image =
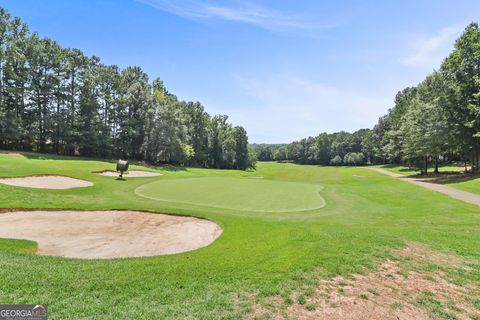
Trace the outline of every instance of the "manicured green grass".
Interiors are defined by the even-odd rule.
[[[0,239],[0,303],[48,303],[51,319],[239,319],[246,310],[236,307],[233,297],[240,293],[256,293],[262,296],[277,294],[284,296],[291,289],[315,285],[317,279],[340,274],[345,275],[365,271],[373,267],[378,259],[384,259],[390,255],[389,249],[402,245],[406,239],[429,244],[434,248],[480,261],[480,208],[423,188],[362,168],[340,168],[271,163],[259,163],[257,172],[184,168],[160,168],[161,177],[128,178],[125,182],[97,175],[91,172],[115,168],[108,162],[31,155],[23,156],[0,155],[0,176],[20,176],[32,174],[62,174],[92,181],[93,187],[64,190],[41,190],[0,185],[0,207],[5,208],[56,208],[145,210],[199,216],[216,221],[223,229],[222,235],[210,246],[195,251],[168,256],[111,260],[84,260],[39,256],[31,253],[35,246],[31,241]],[[135,190],[145,184],[169,180],[202,181],[206,178],[230,179],[230,183],[290,182],[325,187],[320,192],[327,205],[317,210],[288,212],[284,211],[267,212],[250,211],[244,207],[221,208],[207,207],[200,203],[175,203],[150,199],[136,195]],[[470,272],[457,275],[465,283],[480,281],[480,270],[474,267]],[[246,179],[261,176],[265,179]],[[258,186],[260,194],[266,191]],[[143,169],[133,165],[131,169]]]
[[[463,164],[457,163],[459,164],[451,164],[440,166],[439,170],[442,175],[438,176],[433,176],[429,179],[433,182],[445,184],[451,187],[470,192],[480,194],[480,176],[473,176],[469,174],[463,174],[464,168]],[[414,175],[419,173],[419,172],[405,166],[399,165],[382,165],[384,166],[377,166],[400,174],[407,175]],[[450,172],[457,172],[454,174],[447,174]]]
[[[320,195],[321,186],[314,184],[268,180],[257,177],[234,178],[222,177],[200,177],[202,178],[170,179],[162,179],[142,185],[135,190],[135,194],[154,200],[168,202],[178,205],[191,204],[204,207],[253,212],[291,212],[321,209],[326,203]]]
[[[480,194],[480,178],[478,177],[477,177],[473,179],[459,180],[461,181],[455,180],[450,181],[452,182],[447,183],[449,186],[474,193]]]

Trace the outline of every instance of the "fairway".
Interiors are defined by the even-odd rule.
[[[0,176],[12,177],[53,174],[93,182],[92,187],[61,190],[26,188],[0,184],[0,207],[17,212],[3,214],[3,221],[14,219],[20,214],[29,215],[29,220],[16,219],[17,228],[0,239],[0,303],[40,301],[48,304],[53,319],[252,319],[257,314],[271,314],[273,318],[284,310],[294,319],[333,319],[341,312],[349,312],[355,316],[369,311],[391,314],[394,320],[412,308],[418,316],[446,311],[447,303],[476,316],[480,289],[480,228],[479,208],[427,189],[363,168],[304,166],[286,163],[261,162],[256,171],[221,170],[182,167],[173,171],[171,167],[148,168],[132,164],[131,169],[159,173],[159,177],[129,178],[123,181],[94,173],[114,167],[110,162],[25,153],[21,154],[0,154]],[[93,259],[96,251],[112,248],[112,255],[126,257],[120,250],[135,249],[134,255],[142,255],[153,246],[159,251],[164,246],[177,249],[179,243],[194,236],[189,225],[179,221],[176,229],[168,234],[158,228],[176,227],[155,218],[141,219],[154,213],[174,214],[193,222],[212,222],[223,230],[219,238],[204,238],[205,233],[198,233],[199,239],[205,243],[174,254],[133,258],[115,259]],[[91,226],[77,219],[85,215],[64,216],[60,210],[97,212]],[[58,253],[66,257],[42,255],[51,243],[54,249],[82,250],[84,244],[91,248],[78,254]],[[413,258],[431,256],[434,261],[412,266],[413,261],[400,256],[413,253]],[[439,252],[455,260],[469,259],[465,268],[462,264],[441,264]],[[33,219],[39,210],[59,219],[36,223]],[[133,213],[113,225],[105,219],[126,211]],[[175,219],[180,217],[162,215],[159,219]],[[3,228],[14,228],[13,224],[4,222]],[[327,301],[339,301],[334,309]],[[401,304],[404,308],[391,309]],[[337,295],[343,289],[345,296]]]
[[[223,209],[254,212],[296,212],[320,209],[326,204],[320,194],[321,186],[314,184],[276,181],[260,179],[244,178],[209,177],[204,178],[190,178],[170,180],[160,180],[142,185],[135,190],[135,194],[149,199],[179,204],[184,204]]]

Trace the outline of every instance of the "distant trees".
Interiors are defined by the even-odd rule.
[[[431,164],[437,172],[439,160],[460,160],[471,163],[473,173],[480,173],[480,29],[477,23],[471,23],[456,42],[454,50],[442,63],[438,71],[434,71],[415,87],[405,88],[396,95],[394,105],[385,116],[381,117],[373,129],[363,129],[353,133],[341,132],[330,134],[322,133],[316,137],[311,137],[285,145],[255,145],[259,160],[278,160],[273,157],[263,156],[278,154],[281,147],[285,151],[285,160],[306,164],[337,165],[359,165],[367,163],[405,163],[427,173]]]
[[[95,157],[120,157],[153,162],[221,168],[247,169],[254,166],[255,157],[249,152],[247,133],[243,127],[229,125],[227,116],[210,116],[200,103],[180,101],[166,89],[162,81],[157,79],[150,83],[147,74],[138,67],[129,67],[123,70],[115,66],[104,65],[98,57],[86,57],[79,49],[64,49],[53,40],[39,37],[36,33],[31,33],[19,18],[13,18],[0,6],[0,148]]]
[[[349,165],[357,166],[358,165],[363,165],[365,160],[363,153],[357,153],[353,152],[351,153],[347,153],[344,158],[343,161],[344,164]]]
[[[255,152],[256,156],[259,161],[278,161],[289,160],[290,158],[288,154],[287,148],[287,144],[251,144],[251,149]]]
[[[343,162],[341,157],[338,155],[337,155],[330,160],[330,164],[336,166],[342,165]]]
[[[371,140],[372,130],[368,129],[363,129],[353,133],[341,132],[330,134],[322,133],[315,137],[311,137],[287,144],[267,145],[269,144],[251,144],[252,148],[256,151],[257,157],[259,161],[291,161],[304,164],[339,165],[343,164],[348,165],[361,165],[375,160],[370,141]]]

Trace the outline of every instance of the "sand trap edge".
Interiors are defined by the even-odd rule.
[[[70,176],[55,174],[32,174],[34,175],[20,176],[16,176],[0,177],[0,184],[18,187],[37,189],[62,190],[78,188],[89,187],[94,186],[94,183],[90,181]],[[30,182],[30,185],[26,180],[30,179],[39,180],[35,178],[41,178],[44,177],[50,177],[56,179],[65,179],[65,181],[57,181],[57,184],[61,182],[61,186],[57,186],[46,183],[40,183],[35,186],[35,181]],[[8,183],[7,184],[8,180],[13,181],[18,181],[18,183]],[[50,183],[54,183],[51,180]]]
[[[53,254],[46,254],[42,252],[41,244],[36,239],[25,237],[6,237],[0,234],[0,239],[27,240],[37,243],[37,250],[30,253],[41,256],[49,256],[67,259],[94,260],[109,260],[128,259],[149,258],[186,253],[208,247],[221,237],[224,230],[222,226],[215,221],[202,217],[198,217],[190,215],[171,213],[163,213],[155,211],[143,210],[115,209],[101,209],[97,210],[93,209],[61,208],[0,208],[0,220],[3,215],[11,213],[24,214],[37,212],[44,213],[60,213],[64,212],[68,214],[79,214],[84,213],[85,215],[92,214],[100,214],[104,213],[111,214],[123,214],[127,213],[134,214],[140,214],[162,218],[175,219],[180,219],[184,218],[191,221],[206,223],[215,228],[210,235],[212,237],[204,243],[195,246],[191,248],[178,250],[173,252],[149,254],[138,254],[138,247],[133,250],[132,254],[112,257],[82,257]],[[185,235],[190,235],[191,230],[185,230]],[[178,224],[183,226],[186,222],[181,220]],[[136,234],[142,234],[137,229],[133,229]],[[174,234],[178,236],[178,229]],[[143,219],[139,222],[145,222]],[[112,237],[107,234],[106,237]],[[79,227],[75,224],[75,228]]]

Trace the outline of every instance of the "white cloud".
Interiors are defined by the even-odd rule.
[[[314,25],[304,21],[299,15],[285,14],[272,9],[251,4],[243,1],[241,6],[222,6],[206,1],[182,0],[136,0],[159,9],[185,18],[194,19],[217,19],[237,22],[255,25],[259,27],[272,30],[313,29]]]
[[[417,39],[414,52],[400,61],[405,65],[413,67],[425,67],[431,69],[438,67],[443,58],[445,58],[453,48],[454,41],[458,37],[462,30],[462,26],[451,26],[443,29],[437,34],[428,38]]]
[[[362,93],[345,88],[337,88],[296,76],[283,76],[258,79],[235,77],[241,90],[254,99],[254,104],[247,107],[232,106],[227,110],[233,122],[245,126],[252,142],[289,142],[293,140],[315,135],[323,131],[332,132],[344,130],[350,131],[373,126],[381,115],[383,115],[391,104],[393,98],[389,95],[375,95]]]

